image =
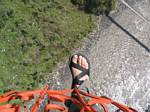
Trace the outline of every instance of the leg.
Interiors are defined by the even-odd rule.
[[[90,73],[90,63],[88,59],[86,58],[87,57],[81,54],[77,54],[73,55],[70,59],[70,63],[69,65],[72,75],[72,79],[73,79],[72,83],[72,87],[71,87],[72,89],[76,87],[79,88],[84,91],[87,92],[89,85],[89,81],[88,81]],[[69,108],[69,112],[78,112],[80,111],[76,104],[71,103]],[[96,111],[97,112],[101,111],[103,110],[99,104],[96,104],[92,106]],[[76,98],[79,97],[73,94],[75,93],[72,93],[72,97]],[[89,99],[85,97],[85,101],[86,100],[88,101]]]
[[[72,75],[72,79],[73,79],[72,83],[72,87],[71,87],[72,89],[76,87],[81,89],[85,89],[80,85],[82,85],[84,81],[89,79],[89,70],[90,66],[89,62],[86,57],[80,54],[75,54],[77,55],[73,55],[70,59],[70,63],[69,65]],[[69,108],[69,112],[78,112],[80,111],[76,104],[71,103]],[[74,97],[73,93],[72,96],[73,97]]]

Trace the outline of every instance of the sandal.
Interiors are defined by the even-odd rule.
[[[80,80],[81,78],[87,75],[90,76],[90,63],[87,57],[82,54],[78,53],[79,54],[75,54],[70,57],[69,63],[69,67],[72,74],[72,78],[73,76],[72,80],[72,88],[71,86],[72,89],[78,86],[76,85],[79,85],[79,87],[82,85],[85,80]],[[79,56],[81,56],[86,59],[86,60],[88,64],[88,69],[84,68],[77,63],[77,64],[72,61],[73,60],[73,56],[76,55],[77,55],[79,59]],[[73,71],[72,68],[75,68],[81,71],[82,72],[75,77],[73,75]]]

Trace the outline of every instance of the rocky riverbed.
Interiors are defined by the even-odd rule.
[[[91,63],[91,72],[90,87],[93,94],[99,95],[103,95],[111,98],[115,100],[133,107],[140,112],[149,112],[148,107],[150,104],[150,25],[145,22],[137,16],[130,10],[124,7],[120,12],[114,12],[107,17],[100,18],[97,24],[97,28],[93,32],[89,34],[87,39],[84,42],[82,47],[74,52],[81,52],[87,55]],[[71,76],[67,64],[67,59],[65,65],[60,63],[58,70],[54,71],[54,76],[50,78],[49,82],[52,86],[52,88],[57,89],[67,88],[70,87],[71,80]],[[132,5],[135,10],[139,12],[148,20],[150,20],[150,0],[138,0],[134,1],[134,3],[128,0],[128,2]]]

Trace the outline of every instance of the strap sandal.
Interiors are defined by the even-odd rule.
[[[72,88],[71,86],[72,89],[76,87],[78,88],[79,87],[82,85],[85,80],[81,80],[81,78],[87,75],[90,76],[90,63],[87,57],[82,54],[78,53],[78,54],[75,54],[70,57],[69,62],[69,67],[72,74]],[[79,56],[81,56],[86,59],[86,60],[88,64],[88,69],[84,68],[80,65],[79,64],[78,62],[76,63],[73,62],[73,57],[76,55],[77,55],[79,59]],[[75,68],[81,71],[81,73],[79,73],[75,78],[73,75],[73,69],[71,68]],[[77,86],[78,84],[78,87]]]

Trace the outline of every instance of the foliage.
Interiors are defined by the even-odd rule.
[[[54,68],[58,62],[62,61],[65,57],[69,55],[72,50],[79,45],[80,41],[91,29],[94,25],[93,23],[95,17],[84,13],[77,10],[72,4],[69,0],[3,0],[5,1],[0,0],[0,60],[0,93],[6,92],[12,89],[26,90],[36,88],[44,79]]]
[[[71,0],[73,4],[77,5],[79,8],[79,9],[83,9],[88,12],[90,12],[96,14],[101,14],[99,13],[103,14],[106,13],[104,14],[108,14],[111,10],[115,9],[117,1],[118,0]]]

